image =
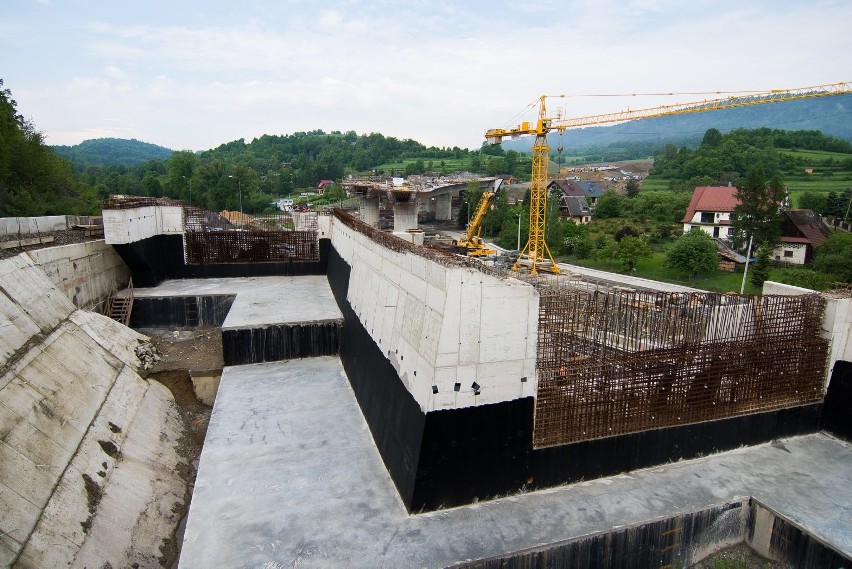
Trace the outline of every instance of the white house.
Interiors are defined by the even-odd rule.
[[[691,201],[682,222],[684,226],[684,234],[694,228],[698,228],[706,232],[712,237],[724,239],[729,239],[733,237],[733,229],[730,225],[734,209],[739,203],[736,197],[737,188],[732,186],[702,186],[695,188]]]

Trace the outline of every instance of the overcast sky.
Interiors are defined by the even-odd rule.
[[[48,144],[76,144],[86,139],[106,137],[134,138],[175,149],[204,150],[232,140],[316,129],[380,133],[438,146],[480,147],[485,129],[517,124],[521,112],[541,94],[566,94],[569,98],[549,100],[549,109],[564,107],[565,117],[703,99],[699,96],[620,98],[578,96],[592,94],[761,90],[807,86],[852,80],[852,3],[847,0],[580,0],[500,1],[220,0],[1,0],[0,5],[0,75],[22,112],[45,136]]]

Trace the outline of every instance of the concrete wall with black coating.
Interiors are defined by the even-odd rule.
[[[221,326],[225,319],[235,299],[235,295],[208,295],[204,296],[174,297],[137,297],[134,301],[130,324],[132,328],[181,328],[207,326]]]
[[[404,386],[393,367],[369,335],[347,301],[347,295],[351,268],[332,247],[328,259],[328,280],[340,310],[344,316],[343,333],[340,346],[340,358],[377,448],[404,504],[410,509],[413,497],[425,417],[414,398]]]
[[[252,276],[285,276],[318,275],[326,274],[330,239],[320,239],[320,260],[307,262],[267,263],[246,263],[187,265],[184,260],[183,235],[157,235],[136,242],[112,245],[131,270],[135,287],[153,287],[168,279],[211,278],[243,277]]]
[[[779,564],[784,567],[794,567],[798,569],[835,569],[852,567],[852,559],[844,555],[813,536],[787,518],[752,498],[749,505],[750,510],[749,525],[745,540],[748,546],[758,554]]]
[[[762,443],[778,438],[811,433],[819,430],[821,405],[813,405],[630,434],[538,449],[532,449],[533,399],[528,399],[457,410],[426,413],[414,492],[411,503],[412,511],[429,510],[461,505],[498,496],[609,476],[629,471]]]
[[[343,324],[340,320],[290,325],[273,325],[254,328],[222,329],[223,357],[225,366],[277,361],[288,359],[338,355]]]
[[[815,432],[820,426],[821,405],[812,405],[701,423],[642,432],[541,449],[532,448],[534,399],[527,397],[499,403],[424,413],[406,388],[393,367],[362,324],[347,300],[350,267],[333,247],[329,253],[328,280],[344,319],[340,357],[379,451],[403,501],[410,511],[430,510],[461,505],[498,496],[612,475],[632,470],[766,442],[776,438]]]
[[[823,421],[822,425],[825,430],[848,441],[852,441],[852,362],[838,360],[834,365],[824,404]]]
[[[583,567],[631,569],[644,569],[652,567],[687,567],[702,560],[707,554],[742,542],[748,523],[750,513],[748,499],[695,512],[684,513],[665,519],[591,535],[544,548],[522,551],[499,557],[459,565],[468,569],[541,569],[555,567]]]
[[[754,499],[745,499],[692,512],[678,514],[668,518],[590,535],[550,546],[521,551],[459,565],[467,569],[541,569],[553,567],[593,567],[603,569],[644,569],[650,567],[689,567],[706,560],[723,550],[736,545],[746,545],[759,555],[782,566],[803,569],[839,568],[852,566],[852,560],[823,543]]]

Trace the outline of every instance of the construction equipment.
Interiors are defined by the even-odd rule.
[[[465,236],[455,242],[455,245],[466,250],[467,256],[479,257],[497,254],[495,250],[487,248],[480,236],[482,222],[488,210],[490,202],[496,192],[494,191],[484,191],[477,205],[474,217],[469,222]]]
[[[545,241],[549,152],[547,134],[552,131],[562,131],[573,128],[648,118],[669,116],[756,105],[852,93],[852,83],[839,83],[792,89],[739,93],[733,96],[688,103],[684,103],[575,118],[548,117],[546,109],[546,94],[539,97],[538,123],[523,122],[515,128],[486,130],[485,137],[489,144],[499,144],[505,136],[536,135],[532,150],[532,170],[530,192],[529,237],[512,269],[528,268],[531,274],[536,274],[540,268],[559,274],[559,270]]]

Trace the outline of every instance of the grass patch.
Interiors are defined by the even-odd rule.
[[[800,159],[811,160],[815,162],[823,162],[832,159],[836,161],[843,161],[852,158],[852,154],[827,151],[811,150],[777,149],[777,153]]]
[[[567,262],[581,266],[665,282],[721,293],[730,292],[739,293],[743,276],[741,271],[733,273],[724,271],[716,271],[690,279],[687,275],[681,274],[674,270],[663,266],[666,256],[665,252],[655,252],[651,258],[640,260],[637,264],[635,272],[626,273],[619,260],[587,259],[572,259]],[[761,291],[747,281],[745,289],[745,294],[756,294]]]
[[[445,162],[443,167],[449,172],[469,169],[469,159],[456,159],[414,158],[410,158],[402,161],[385,163],[375,167],[374,170],[382,170],[388,172],[391,170],[396,170],[404,171],[407,165],[421,160],[427,169],[430,161],[432,162],[432,170],[439,171],[442,169],[441,162]]]
[[[669,190],[669,180],[662,178],[655,178],[647,177],[640,182],[640,191],[652,191]]]
[[[660,281],[714,292],[725,293],[730,292],[739,293],[742,282],[743,274],[741,269],[736,272],[730,272],[717,270],[705,275],[701,275],[691,279],[687,276],[664,266],[666,253],[657,251],[651,258],[640,260],[637,264],[636,271],[630,272],[624,271],[620,261],[616,260],[594,259],[569,259],[564,262],[585,267]],[[788,271],[797,269],[771,268],[769,280],[780,281],[784,270]],[[762,291],[747,280],[744,294],[758,294]]]

